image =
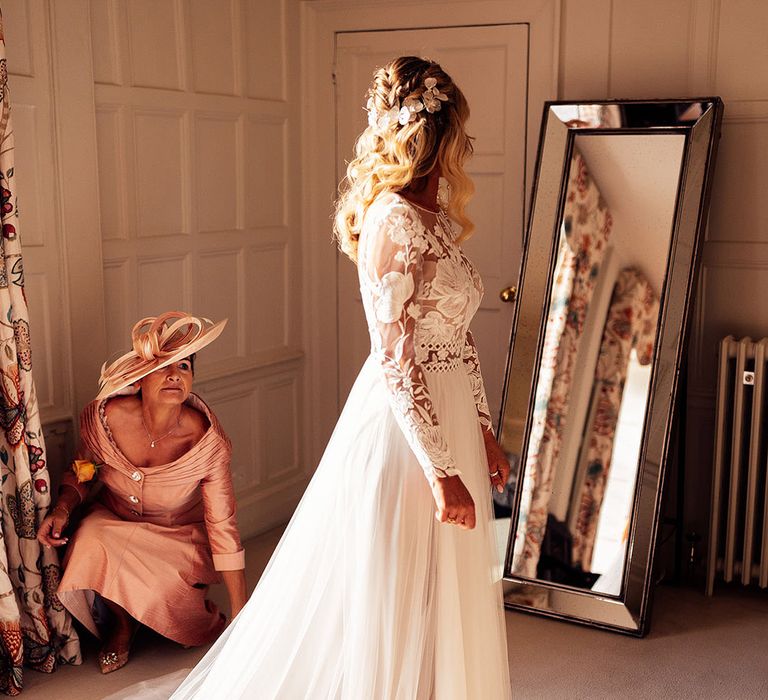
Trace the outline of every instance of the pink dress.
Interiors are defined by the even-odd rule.
[[[104,409],[108,400],[91,402],[81,414],[81,439],[85,448],[102,464],[97,476],[103,487],[72,537],[64,561],[64,572],[57,594],[66,608],[95,635],[99,634],[93,615],[94,592],[124,608],[131,616],[166,637],[185,645],[203,645],[215,639],[225,627],[225,617],[206,597],[208,585],[221,580],[218,571],[244,569],[244,556],[235,516],[236,508],[230,470],[231,445],[217,419],[200,398],[192,393],[186,403],[205,414],[210,426],[199,442],[180,458],[168,464],[143,468],[135,467],[117,447],[106,421]],[[62,482],[76,488],[83,499],[91,483],[78,484],[73,473],[68,471]]]

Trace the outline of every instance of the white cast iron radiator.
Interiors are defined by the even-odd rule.
[[[745,586],[756,580],[761,588],[768,587],[768,462],[764,424],[768,416],[768,376],[768,338],[753,342],[749,337],[738,341],[729,335],[720,342],[718,377],[711,513],[707,575],[707,594],[712,595],[716,573],[721,572],[725,581],[730,583],[736,577]]]

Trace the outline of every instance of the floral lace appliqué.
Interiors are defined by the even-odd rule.
[[[479,307],[482,296],[482,284],[475,270],[454,240],[454,233],[447,216],[439,214],[431,230],[426,227],[416,209],[401,197],[389,193],[369,208],[360,240],[358,268],[362,295],[369,327],[373,355],[382,367],[394,414],[410,446],[429,480],[460,474],[437,419],[425,377],[428,372],[452,371],[463,365],[469,377],[481,426],[490,430],[491,424],[476,348],[467,326]]]

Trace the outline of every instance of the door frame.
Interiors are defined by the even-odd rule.
[[[327,107],[335,104],[334,79],[335,35],[342,32],[514,24],[527,24],[529,32],[528,94],[526,136],[525,175],[526,203],[529,199],[530,183],[544,101],[556,98],[559,73],[559,47],[561,0],[452,0],[400,0],[356,2],[352,0],[301,0],[302,92],[305,107],[302,122],[302,186],[304,194],[302,244],[306,306],[303,338],[308,357],[305,390],[306,453],[310,463],[317,464],[341,408],[337,400],[338,323],[336,309],[336,268],[338,259],[331,232],[331,218],[336,191],[336,153],[335,110]]]

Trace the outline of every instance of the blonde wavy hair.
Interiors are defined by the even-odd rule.
[[[348,164],[346,176],[340,185],[334,222],[334,233],[341,250],[356,263],[359,236],[367,209],[382,192],[418,191],[426,185],[426,176],[439,166],[442,177],[449,183],[450,195],[447,210],[449,215],[462,229],[458,241],[464,241],[472,235],[474,226],[465,213],[466,206],[474,192],[474,185],[462,167],[473,151],[471,139],[464,128],[469,116],[469,107],[461,90],[436,62],[416,57],[407,56],[397,58],[376,71],[368,95],[372,107],[380,114],[402,104],[407,97],[420,98],[425,89],[424,81],[430,77],[436,79],[438,90],[447,96],[439,111],[430,113],[424,110],[417,113],[415,120],[404,125],[395,120],[386,127],[368,126],[356,140],[353,160]]]

